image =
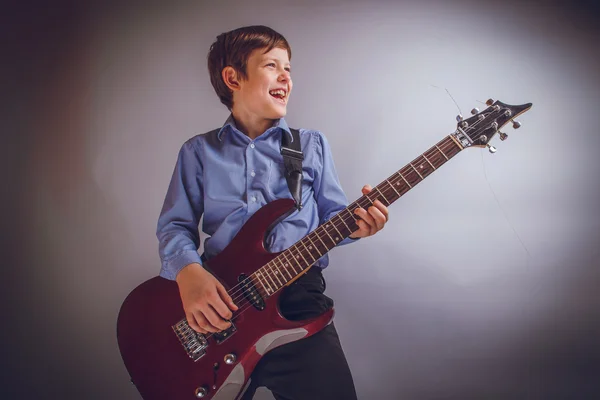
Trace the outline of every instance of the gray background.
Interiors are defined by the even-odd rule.
[[[377,184],[454,129],[457,108],[445,89],[455,98],[464,115],[490,97],[514,104],[532,102],[534,107],[521,118],[521,130],[504,129],[510,136],[493,156],[480,148],[465,151],[390,208],[390,222],[379,235],[333,251],[326,274],[329,295],[336,300],[336,323],[353,372],[360,399],[590,399],[600,395],[599,251],[598,128],[599,81],[598,12],[588,1],[563,6],[558,2],[500,2],[268,1],[249,2],[101,3],[65,2],[7,8],[1,28],[8,40],[3,57],[2,233],[3,279],[2,398],[137,399],[116,346],[115,321],[122,300],[137,284],[159,273],[155,225],[179,148],[185,139],[221,125],[228,115],[211,88],[204,57],[217,34],[247,24],[266,24],[283,33],[291,44],[294,86],[287,119],[291,126],[320,129],[329,138],[342,184],[350,200],[357,199],[364,184]],[[272,398],[264,391],[255,398]]]

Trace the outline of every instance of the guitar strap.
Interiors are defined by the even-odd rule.
[[[302,209],[303,205],[302,204],[302,162],[304,158],[303,153],[301,149],[300,136],[299,130],[290,128],[293,140],[291,143],[289,136],[282,131],[281,150],[281,154],[284,161],[285,173],[285,177],[291,194],[296,203],[296,207],[298,211]]]

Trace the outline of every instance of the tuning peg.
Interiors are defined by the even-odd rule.
[[[521,123],[519,121],[513,120],[513,128],[516,129],[520,128],[521,127]]]
[[[460,114],[456,116],[456,120],[459,122],[463,120],[463,116]]]
[[[489,152],[493,154],[496,153],[497,149],[493,146],[489,144],[487,144],[487,146],[489,150]]]
[[[498,131],[500,138],[503,142],[505,140],[509,137],[508,136],[506,133],[499,131]]]
[[[494,102],[495,101],[491,98],[486,101],[486,105],[491,106]]]
[[[474,108],[471,110],[471,114],[474,115],[478,113],[479,113],[479,109],[478,108]]]

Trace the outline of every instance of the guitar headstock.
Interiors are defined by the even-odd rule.
[[[493,154],[496,150],[492,145],[488,144],[497,132],[500,136],[500,138],[503,142],[509,135],[499,131],[503,126],[512,121],[512,125],[514,129],[518,129],[522,125],[515,118],[527,111],[532,107],[532,103],[520,105],[510,105],[490,99],[485,103],[488,107],[481,112],[475,107],[471,112],[473,116],[464,120],[460,114],[457,118],[458,121],[455,136],[465,148],[473,146],[478,147],[488,147]]]

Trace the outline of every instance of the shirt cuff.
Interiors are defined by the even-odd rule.
[[[174,280],[179,272],[186,266],[193,263],[197,263],[202,265],[201,261],[200,256],[197,251],[193,250],[188,250],[182,252],[171,258],[167,260],[163,260],[162,267],[159,276],[170,280]]]

